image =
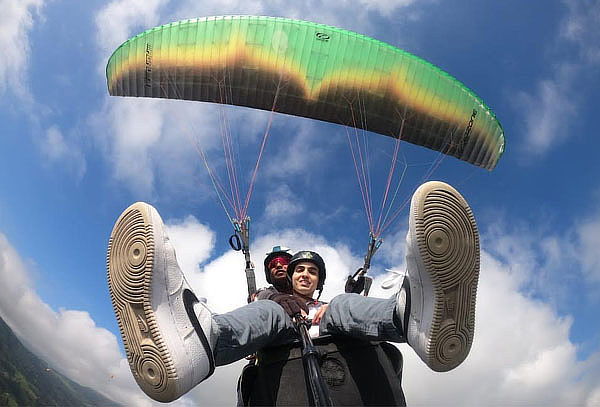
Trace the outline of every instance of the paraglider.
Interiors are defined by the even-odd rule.
[[[370,229],[368,247],[363,266],[347,280],[346,291],[368,295],[371,282],[366,276],[373,256],[382,243],[381,236],[392,224],[402,209],[391,211],[388,200],[400,142],[405,141],[492,171],[504,152],[505,142],[502,127],[489,107],[471,90],[441,69],[407,52],[368,37],[338,28],[286,18],[244,16],[224,16],[188,20],[153,28],[126,41],[110,57],[106,70],[109,93],[115,96],[143,97],[188,100],[239,106],[319,120],[346,126],[349,141]],[[170,400],[190,389],[176,381],[163,382],[174,367],[167,363],[165,377],[153,376],[161,367],[156,358],[163,358],[162,338],[158,343],[157,353],[144,369],[144,359],[136,345],[137,335],[131,327],[143,322],[149,296],[145,292],[143,311],[123,309],[133,303],[126,293],[120,293],[121,283],[113,279],[129,276],[128,271],[118,271],[116,267],[125,267],[127,260],[110,261],[115,255],[109,247],[109,279],[113,301],[125,341],[133,342],[134,349],[127,353],[133,372],[143,373],[142,377],[135,376],[140,386],[159,400]],[[230,240],[231,247],[244,253],[249,302],[256,292],[253,264],[250,257],[250,219],[248,211],[260,163],[271,125],[269,120],[245,197],[240,194],[227,133],[223,135],[231,194],[227,193],[210,167],[203,151],[199,150],[220,200],[233,210],[234,216],[228,215],[236,231]],[[459,299],[467,304],[462,316],[468,320],[462,330],[460,339],[453,338],[442,351],[452,354],[447,361],[437,362],[426,344],[418,344],[421,358],[442,371],[463,361],[471,345],[473,330],[472,323],[479,262],[476,224],[463,209],[458,214],[468,226],[469,236],[457,238],[467,240],[474,253],[465,263],[472,271]],[[381,134],[396,140],[379,216],[374,216],[361,157],[361,146],[352,144],[350,132],[358,130]],[[198,333],[199,341],[194,347],[203,347],[209,358],[203,372],[192,373],[194,385],[212,373],[215,364],[206,335]],[[199,321],[190,309],[196,301],[188,295],[186,310],[196,332],[201,332],[207,317]],[[403,334],[419,332],[420,326],[401,310]],[[442,234],[434,235],[432,242],[443,246],[431,249],[446,252],[453,237]],[[111,248],[128,251],[126,243],[114,244],[119,235],[111,237]],[[121,217],[113,232],[127,233]],[[438,316],[429,321],[434,331],[441,328]],[[141,260],[133,254],[132,260],[139,268],[151,260]],[[153,391],[154,385],[170,386],[168,390]],[[403,286],[404,293],[424,288]],[[145,283],[149,285],[151,271],[145,270]],[[402,305],[410,309],[410,294]],[[160,219],[153,209],[147,209],[153,218]]]
[[[437,67],[407,52],[368,37],[338,28],[302,21],[280,18],[244,16],[225,16],[188,20],[153,28],[127,41],[114,52],[107,65],[108,90],[111,95],[192,100],[237,105],[316,119],[358,128],[396,138],[448,154],[483,168],[493,170],[504,150],[504,134],[501,126],[493,113],[478,96],[457,80]]]
[[[431,149],[489,170],[493,169],[504,152],[504,132],[493,112],[475,93],[443,70],[412,54],[366,36],[331,26],[283,18],[247,16],[218,16],[180,21],[148,30],[126,41],[110,57],[106,70],[109,94],[116,96],[180,99],[241,106],[326,121],[391,137],[397,139],[390,167],[379,219],[374,216],[359,145],[350,144],[370,230],[369,241],[364,264],[355,277],[364,277],[370,265],[370,260],[381,243],[380,237],[390,227],[402,208],[382,216],[390,191],[400,140]],[[271,118],[265,131],[245,199],[240,193],[229,134],[224,133],[224,153],[232,192],[228,194],[208,164],[203,150],[199,150],[220,199],[233,210],[234,216],[228,215],[234,227],[238,248],[244,251],[249,294],[256,289],[249,251],[250,220],[248,210],[260,162],[271,126]]]

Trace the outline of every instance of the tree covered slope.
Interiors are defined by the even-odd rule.
[[[23,345],[4,321],[0,317],[0,406],[113,406],[118,405],[90,388],[81,386],[57,372],[50,366],[31,352]]]

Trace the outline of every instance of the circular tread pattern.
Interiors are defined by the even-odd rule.
[[[428,366],[437,371],[448,371],[462,363],[470,351],[474,335],[475,301],[479,269],[480,255],[478,230],[473,214],[467,203],[459,193],[447,184],[435,183],[422,199],[416,214],[416,226],[417,246],[425,267],[431,278],[434,294],[433,318],[428,336],[429,340],[427,348]]]
[[[131,371],[139,386],[149,395],[157,401],[170,401],[174,399],[177,375],[170,355],[162,339],[151,304],[151,288],[154,260],[154,238],[153,227],[148,209],[141,203],[136,203],[126,209],[116,222],[110,238],[107,257],[107,268],[109,289]]]

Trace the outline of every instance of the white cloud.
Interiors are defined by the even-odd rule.
[[[569,310],[575,302],[572,297],[573,290],[579,290],[582,285],[586,287],[586,292],[580,292],[580,298],[586,301],[596,301],[600,292],[600,256],[598,249],[600,242],[600,212],[596,212],[576,220],[570,226],[559,230],[552,221],[540,221],[536,227],[513,222],[508,228],[508,223],[502,220],[490,225],[483,236],[483,243],[489,252],[499,261],[511,267],[508,271],[523,289],[543,299],[561,311]]]
[[[285,132],[287,139],[283,148],[277,157],[285,157],[285,159],[272,160],[264,164],[264,176],[274,179],[294,179],[294,185],[299,186],[302,182],[306,181],[306,177],[321,165],[326,156],[323,150],[324,143],[322,135],[317,133],[315,125],[310,120],[298,118],[287,120]]]
[[[558,143],[571,136],[569,129],[569,124],[575,113],[577,106],[577,101],[572,87],[576,71],[574,67],[565,63],[560,71],[556,72],[554,78],[539,81],[533,94],[521,93],[518,100],[519,104],[525,109],[525,127],[528,153],[534,155],[541,155]]]
[[[147,399],[137,388],[126,361],[122,356],[115,336],[106,329],[98,327],[87,312],[61,309],[57,312],[43,302],[36,292],[25,265],[6,237],[0,233],[0,284],[2,291],[0,298],[0,315],[20,338],[37,354],[47,361],[56,369],[82,385],[92,387],[112,399],[125,405],[150,405]]]
[[[224,0],[219,2],[187,0],[182,0],[172,17],[175,20],[217,15],[266,15],[268,7],[280,7],[284,4],[279,0],[269,2],[262,0]]]
[[[184,220],[171,220],[166,224],[167,232],[174,247],[177,247],[177,256],[179,264],[184,273],[191,273],[197,270],[198,266],[208,259],[214,247],[215,239],[215,233],[208,227],[202,224],[192,215],[188,215]]]
[[[405,251],[406,247],[405,243],[406,239],[407,227],[403,227],[398,229],[395,233],[390,233],[386,235],[382,244],[374,257],[374,261],[378,261],[382,259],[385,259],[387,266],[393,266],[400,270],[404,270],[405,266]]]
[[[565,0],[563,2],[568,10],[559,30],[557,39],[551,46],[557,49],[553,56],[551,76],[538,81],[534,90],[530,93],[522,92],[517,96],[517,106],[522,110],[526,142],[524,148],[529,154],[540,155],[572,136],[570,129],[578,107],[583,101],[579,95],[580,91],[585,84],[578,79],[596,71],[600,60],[600,3],[596,0],[587,1]],[[571,55],[574,48],[577,55]]]
[[[123,42],[133,35],[138,34],[133,29],[141,31],[151,28],[159,23],[160,18],[159,11],[162,6],[169,3],[169,0],[113,0],[99,11],[96,16],[97,36],[98,47],[105,53],[107,57]],[[107,59],[103,59],[104,64]],[[105,66],[102,66],[102,72]]]
[[[287,184],[281,184],[276,187],[271,189],[268,194],[266,207],[264,216],[269,219],[285,218],[292,217],[301,213],[304,211],[303,205]]]
[[[198,192],[199,186],[193,175],[203,163],[195,147],[197,143],[206,151],[211,151],[221,140],[214,133],[219,131],[215,115],[213,106],[189,102],[173,103],[167,100],[127,98],[111,98],[106,101],[103,109],[92,118],[98,143],[102,146],[106,159],[112,163],[113,178],[125,185],[141,199],[147,199],[156,191],[158,181],[166,188],[162,192],[169,193],[180,190],[185,191],[189,194]],[[211,166],[218,166],[220,162],[211,162]],[[207,171],[202,168],[203,174]]]
[[[415,3],[415,0],[359,0],[360,4],[364,5],[367,9],[374,10],[385,16],[389,16],[392,12],[400,8],[404,8],[410,6]]]
[[[467,360],[455,370],[447,373],[436,373],[429,370],[406,344],[400,346],[405,361],[403,379],[405,394],[409,405],[558,405],[584,405],[598,389],[597,376],[600,365],[597,354],[584,361],[577,360],[577,346],[570,341],[569,335],[572,319],[558,316],[551,306],[522,294],[519,279],[511,270],[513,265],[502,263],[483,251],[476,316],[476,331],[473,347]],[[376,279],[376,283],[384,280],[382,275]],[[380,294],[381,290],[375,290],[375,295]]]
[[[158,106],[159,102],[152,100],[114,100],[107,113],[110,117],[108,131],[104,127],[99,133],[99,139],[105,138],[110,158],[114,165],[113,169],[116,179],[128,183],[135,193],[147,196],[151,195],[153,188],[154,175],[150,158],[151,148],[159,141],[163,124],[163,115]]]
[[[600,63],[600,2],[596,0],[579,1],[575,0],[563,0],[563,3],[568,7],[569,11],[562,27],[561,35],[576,44],[579,48],[580,56],[585,63],[596,64]]]
[[[599,214],[582,222],[576,227],[577,245],[576,254],[578,254],[578,261],[582,264],[585,275],[591,282],[600,283],[600,252],[598,249],[600,246],[600,212]]]
[[[34,25],[35,17],[39,18],[39,14],[44,4],[44,0],[1,0],[0,5],[1,12],[0,16],[0,48],[2,52],[2,58],[0,58],[0,94],[8,90],[12,91],[16,95],[26,101],[30,101],[30,97],[26,78],[30,48],[28,33]]]
[[[171,18],[176,19],[192,18],[215,15],[259,15],[280,16],[306,20],[361,31],[369,30],[370,22],[367,16],[369,12],[374,12],[387,17],[399,9],[408,9],[417,2],[413,0],[359,0],[359,6],[351,0],[341,0],[334,2],[325,3],[313,0],[298,2],[288,2],[280,0],[265,1],[259,0],[225,0],[218,3],[206,1],[183,0],[178,10]]]
[[[66,139],[60,129],[55,126],[51,126],[42,138],[39,144],[43,155],[50,164],[59,166],[64,168],[74,176],[77,180],[81,180],[86,170],[86,162],[83,154],[76,144]]]

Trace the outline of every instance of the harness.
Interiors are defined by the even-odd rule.
[[[319,355],[319,363],[322,376],[327,385],[333,406],[406,406],[401,384],[403,359],[401,354],[396,347],[386,342],[370,342],[347,337],[322,336],[313,340]],[[301,342],[298,341],[288,345],[266,348],[258,352],[256,361],[245,366],[238,382],[238,406],[311,406],[303,366]]]

